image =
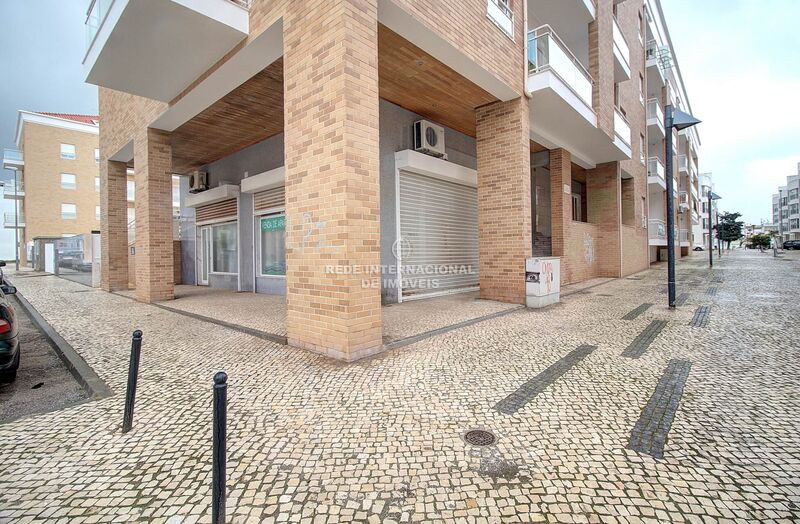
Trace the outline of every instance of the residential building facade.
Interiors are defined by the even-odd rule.
[[[709,249],[709,238],[713,238],[715,243],[716,237],[714,227],[718,220],[718,200],[712,199],[709,208],[709,194],[714,192],[714,187],[713,178],[711,173],[703,173],[699,176],[700,186],[700,218],[699,223],[695,225],[694,238],[694,245],[703,247],[703,249]]]
[[[800,163],[798,163],[796,175],[787,176],[786,180],[786,184],[779,187],[778,192],[772,195],[772,223],[776,225],[778,233],[777,237],[779,245],[788,240],[800,240]]]
[[[28,265],[35,238],[60,237],[91,233],[100,229],[100,197],[98,116],[22,111],[18,113],[16,132],[16,150],[4,150],[3,167],[15,171],[15,178],[3,186],[3,197],[15,201],[17,213],[5,213],[3,226],[8,229],[19,228],[19,255],[21,264]]]
[[[517,303],[525,302],[525,259],[532,256],[560,256],[562,284],[633,274],[650,266],[647,98],[649,76],[645,52],[651,8],[636,0],[476,0],[461,2],[391,0],[146,2],[118,0],[112,3],[91,3],[87,23],[90,39],[84,63],[88,81],[100,86],[102,288],[111,291],[127,286],[124,197],[125,172],[132,167],[136,186],[135,284],[137,300],[148,302],[174,298],[174,260],[169,211],[169,177],[181,175],[180,273],[182,282],[241,291],[286,295],[288,343],[349,361],[382,349],[381,305],[463,291],[479,291],[482,298]],[[175,30],[166,34],[136,21],[157,18]],[[652,90],[664,100],[679,97],[661,87]],[[674,103],[688,108],[684,94]]]
[[[672,151],[666,152],[665,109],[669,105],[690,114],[692,110],[664,15],[659,0],[647,0],[646,5],[646,77],[642,79],[646,85],[647,109],[647,129],[646,134],[648,182],[650,262],[665,261],[667,257],[667,188],[666,175],[667,155],[671,156],[673,185],[675,237],[675,252],[677,257],[688,256],[701,239],[695,233],[700,223],[701,204],[699,200],[698,156],[700,143],[699,134],[696,127],[673,132]]]

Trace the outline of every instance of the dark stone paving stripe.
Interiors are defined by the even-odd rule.
[[[655,339],[666,326],[668,322],[664,320],[653,320],[629,345],[622,354],[623,357],[634,358],[639,358],[649,347]]]
[[[628,313],[621,318],[624,320],[633,320],[642,314],[655,304],[649,303],[644,303],[639,306]]]
[[[676,301],[676,306],[684,306],[689,297],[689,293],[682,293],[677,296]]]
[[[717,287],[713,286],[707,287],[706,294],[710,296],[715,296],[717,292]]]
[[[710,313],[710,306],[699,306],[696,310],[693,318],[689,325],[693,327],[706,327],[708,324]]]
[[[522,385],[518,389],[496,404],[494,409],[503,414],[511,415],[521,409],[530,401],[595,350],[597,346],[581,345],[556,362],[533,378]]]
[[[652,395],[631,432],[627,448],[660,459],[664,457],[664,449],[673,420],[680,403],[686,381],[688,378],[691,366],[691,362],[684,360],[671,360],[661,377]]]

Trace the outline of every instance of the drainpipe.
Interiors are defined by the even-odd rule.
[[[523,61],[523,92],[526,98],[531,99],[533,94],[528,89],[527,78],[528,80],[528,55],[529,51],[528,36],[528,0],[523,0],[523,54],[524,52]]]

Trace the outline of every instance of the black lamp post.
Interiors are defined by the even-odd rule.
[[[713,268],[713,236],[712,231],[714,230],[712,216],[712,209],[713,201],[721,199],[721,197],[709,189],[708,194],[708,219],[709,241],[709,266]]]
[[[673,129],[682,130],[699,124],[701,121],[669,104],[665,109],[665,129],[666,133],[665,148],[667,195],[667,229],[668,251],[668,298],[669,308],[675,309],[676,294],[675,281],[675,255],[674,251],[675,241],[673,174],[672,135]]]

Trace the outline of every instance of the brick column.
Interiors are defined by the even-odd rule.
[[[621,240],[620,236],[621,210],[621,183],[618,162],[614,162],[599,165],[594,169],[586,171],[588,200],[587,205],[588,221],[598,226],[599,237],[595,249],[598,271],[598,276],[617,278],[621,277]]]
[[[287,259],[287,336],[290,344],[349,361],[377,352],[382,348],[380,280],[380,225],[379,202],[377,0],[331,0],[327,2],[294,2],[284,18],[285,163],[286,171]]]
[[[101,161],[100,166],[101,243],[101,288],[108,292],[128,289],[128,252],[127,229],[127,167],[125,163],[110,161]]]
[[[613,137],[614,133],[614,67],[613,44],[613,0],[597,0],[596,18],[589,25],[589,72],[593,79],[593,106],[598,118],[598,127]]]
[[[530,182],[531,176],[530,155],[529,107],[527,99],[519,98],[508,102],[499,102],[478,108],[476,115],[479,233],[480,295],[486,299],[518,303],[525,303],[524,267],[526,258],[531,256],[532,244],[531,199]]]
[[[147,128],[138,132],[134,139],[135,196],[136,220],[135,268],[136,282],[136,300],[146,303],[174,298],[172,204],[172,153],[169,133]]]
[[[571,153],[564,149],[555,149],[550,151],[550,155],[551,209],[552,254],[561,258],[561,266],[562,282],[571,282],[571,269],[567,255],[568,237],[571,231],[572,213],[572,206]]]

